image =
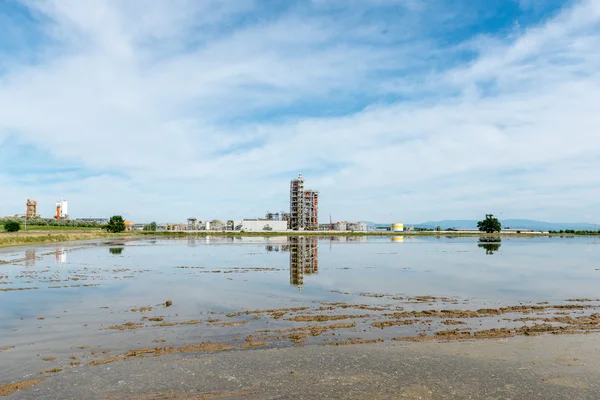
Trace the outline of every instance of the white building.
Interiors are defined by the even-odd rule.
[[[262,219],[245,219],[241,221],[236,221],[235,226],[235,230],[247,232],[266,232],[273,231],[278,232],[287,231],[287,221],[278,221]]]

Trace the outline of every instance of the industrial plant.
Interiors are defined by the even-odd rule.
[[[318,230],[318,208],[319,192],[309,189],[304,191],[304,181],[301,174],[297,178],[290,181],[290,214],[289,229],[298,231],[309,230]]]
[[[317,231],[365,232],[371,229],[401,232],[405,229],[402,223],[395,223],[390,226],[369,227],[367,223],[361,222],[342,221],[334,222],[329,214],[329,223],[319,224],[319,191],[305,188],[305,182],[303,177],[300,173],[297,178],[291,179],[289,189],[289,212],[283,211],[273,213],[268,210],[263,218],[246,218],[239,220],[230,219],[225,221],[216,219],[203,221],[193,217],[188,218],[186,223],[161,223],[153,225],[151,229],[155,229],[159,231],[187,231],[191,232],[208,231],[253,232]],[[56,204],[53,219],[57,221],[71,219],[68,209],[68,203],[66,199],[60,199]],[[38,212],[38,204],[36,200],[26,199],[26,214],[13,216],[20,218],[41,218]],[[78,223],[100,225],[108,222],[108,218],[79,218],[73,221]],[[146,224],[125,221],[126,231],[140,231],[148,228]]]
[[[54,219],[58,220],[65,219],[69,219],[68,210],[68,203],[66,199],[60,199],[56,204]],[[26,213],[23,215],[15,215],[18,216],[22,216],[28,218],[36,218],[41,217],[37,211],[38,201],[34,200],[27,199],[26,206]]]

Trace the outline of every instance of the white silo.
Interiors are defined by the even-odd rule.
[[[402,232],[404,231],[404,227],[403,223],[402,223],[396,222],[398,223],[393,223],[391,226],[391,231],[394,232]]]
[[[66,199],[62,199],[60,203],[61,207],[60,212],[61,210],[61,219],[68,219],[68,203]]]

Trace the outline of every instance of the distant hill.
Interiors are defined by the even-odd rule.
[[[600,224],[580,223],[555,223],[523,219],[507,219],[501,221],[503,228],[542,230],[542,231],[555,230],[596,230],[600,229]],[[434,228],[439,225],[441,229],[456,228],[477,228],[477,220],[444,220],[440,221],[429,221],[417,224],[411,224],[416,227],[429,228]]]

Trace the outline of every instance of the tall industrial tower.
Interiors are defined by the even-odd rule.
[[[304,208],[303,210],[304,198],[304,182],[301,174],[299,174],[298,178],[291,180],[290,187],[290,213],[289,228],[293,230],[304,230],[303,220]]]
[[[301,174],[299,174],[298,178],[291,180],[290,187],[290,209],[289,228],[293,230],[317,230],[318,226],[318,191],[308,190],[304,190],[304,181]]]
[[[26,207],[27,205],[26,213],[26,217],[37,217],[37,201],[28,199],[27,200]]]

